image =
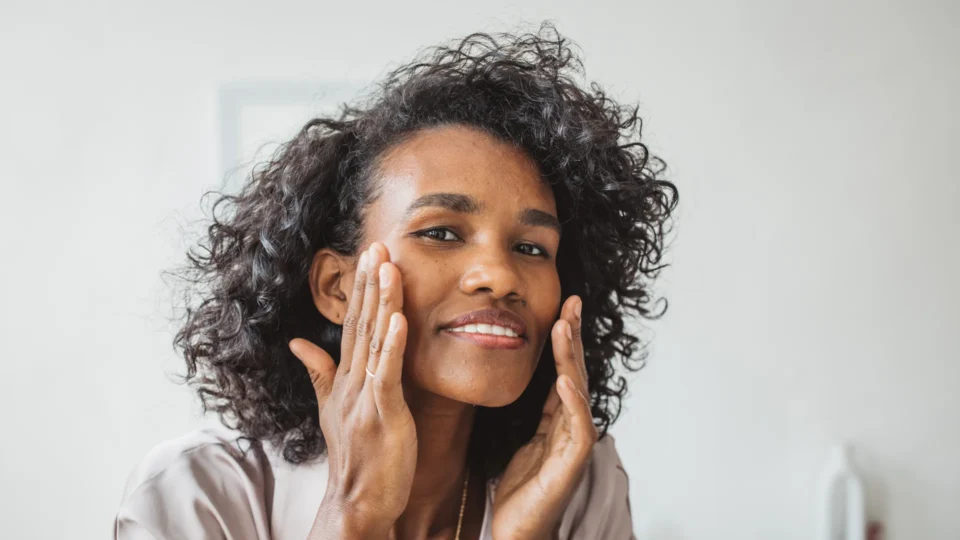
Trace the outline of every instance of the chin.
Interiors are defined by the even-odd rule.
[[[435,365],[433,369],[414,369],[410,374],[414,383],[420,388],[434,394],[453,400],[474,405],[488,407],[503,407],[517,400],[527,387],[532,377],[535,366],[509,369],[501,369],[488,365],[480,369],[466,369],[461,365],[452,367],[448,364],[445,369]],[[428,366],[416,366],[423,368]]]
[[[459,339],[453,339],[449,336],[431,336],[427,339],[417,339],[408,343],[403,370],[415,386],[432,394],[463,403],[492,408],[506,406],[517,400],[524,392],[532,379],[545,343],[537,340],[520,348],[499,350],[483,348]]]
[[[524,386],[516,389],[512,388],[508,389],[503,387],[497,388],[492,391],[489,390],[478,396],[468,396],[475,398],[465,402],[477,405],[492,408],[503,407],[512,403],[518,399],[526,388],[526,384]],[[527,382],[530,382],[528,377]]]

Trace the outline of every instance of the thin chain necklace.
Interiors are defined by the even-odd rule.
[[[455,536],[455,540],[459,540],[464,513],[468,490],[469,472],[469,465],[466,470],[466,474],[462,494],[461,503],[458,520]]]

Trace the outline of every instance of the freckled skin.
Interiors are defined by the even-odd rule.
[[[390,151],[380,161],[379,185],[382,194],[367,210],[364,245],[377,241],[384,243],[402,276],[405,315],[409,325],[404,367],[408,380],[420,390],[465,403],[500,407],[517,399],[529,382],[560,306],[560,286],[555,259],[560,235],[548,228],[521,224],[517,216],[523,209],[535,208],[556,216],[556,207],[551,188],[540,176],[535,163],[520,150],[474,128],[447,126],[421,132]],[[439,332],[441,325],[466,312],[492,307],[511,311],[525,320],[527,343],[520,349],[486,349]],[[480,202],[484,209],[474,216],[436,207],[421,208],[407,221],[402,220],[409,205],[421,195],[440,192],[466,194]],[[415,232],[437,227],[449,228],[451,232],[434,232],[435,238],[414,236]],[[522,244],[535,244],[548,255],[545,259],[537,249]]]

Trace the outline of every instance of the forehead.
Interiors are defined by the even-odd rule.
[[[387,152],[380,160],[378,174],[382,195],[380,201],[388,200],[391,206],[405,206],[421,195],[428,193],[461,193],[473,196],[487,209],[514,212],[521,208],[534,208],[556,214],[555,202],[551,188],[542,178],[536,164],[524,151],[479,130],[464,126],[443,126],[420,131]]]

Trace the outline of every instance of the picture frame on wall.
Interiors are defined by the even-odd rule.
[[[319,115],[338,116],[342,104],[354,102],[364,87],[356,82],[280,81],[257,81],[253,82],[227,82],[220,85],[218,92],[218,125],[219,170],[225,190],[237,192],[249,177],[254,166],[269,159],[282,144],[294,137],[307,121]]]

